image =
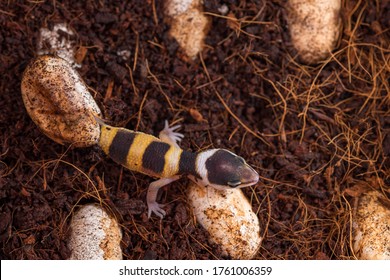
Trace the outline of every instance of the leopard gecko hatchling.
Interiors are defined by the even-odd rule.
[[[99,144],[103,151],[116,162],[131,170],[139,172],[159,179],[150,184],[147,193],[148,217],[153,213],[162,219],[166,213],[156,201],[158,190],[162,187],[176,180],[185,175],[199,185],[204,186],[210,186],[216,189],[221,190],[240,188],[253,185],[257,183],[259,179],[258,173],[246,163],[244,159],[225,149],[212,149],[196,152],[183,151],[178,144],[184,136],[181,133],[175,132],[181,125],[170,127],[165,120],[165,127],[160,133],[158,138],[151,135],[122,128],[113,127],[106,124],[100,119],[95,117],[101,127],[101,132]]]

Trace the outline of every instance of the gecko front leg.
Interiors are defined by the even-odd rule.
[[[159,137],[159,139],[167,143],[175,146],[175,147],[179,148],[179,147],[178,143],[183,139],[184,135],[174,131],[181,127],[181,125],[176,125],[170,128],[167,120],[165,120],[165,125],[164,129],[160,132]]]
[[[162,178],[156,181],[152,182],[149,186],[147,194],[148,218],[150,218],[151,214],[154,213],[162,219],[166,213],[161,207],[163,206],[159,204],[156,201],[158,190],[162,187],[174,181],[178,180],[182,176],[178,175],[166,178]],[[177,142],[180,142],[185,135],[174,131],[180,127],[180,125],[176,125],[172,127],[169,127],[168,121],[165,121],[165,125],[164,129],[160,132],[159,137],[160,140],[168,144],[180,149]],[[172,153],[173,158],[169,160],[176,160]],[[169,164],[166,161],[165,164]]]
[[[168,178],[162,178],[156,181],[152,182],[149,186],[147,193],[148,216],[148,218],[150,218],[152,213],[154,213],[159,217],[162,219],[165,215],[166,213],[161,207],[162,205],[157,203],[156,201],[158,190],[162,187],[170,183],[179,179],[180,177],[179,175]]]

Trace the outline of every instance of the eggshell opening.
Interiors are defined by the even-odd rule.
[[[44,133],[53,140],[61,144],[72,144],[77,147],[84,147],[94,145],[98,140],[100,136],[100,128],[93,115],[100,116],[101,112],[93,97],[88,90],[87,86],[79,75],[66,60],[55,56],[45,55],[36,58],[29,64],[23,74],[21,89],[23,100],[28,113],[32,119],[41,130]]]

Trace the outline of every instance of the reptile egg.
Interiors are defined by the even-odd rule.
[[[32,119],[41,130],[44,133],[53,140],[61,144],[71,143],[77,147],[83,147],[90,146],[96,143],[100,136],[100,128],[92,115],[100,116],[101,112],[83,80],[67,61],[58,57],[48,55],[44,55],[33,59],[27,67],[23,74],[21,85],[22,98],[28,113]]]
[[[175,38],[181,48],[185,53],[188,58],[192,59],[196,58],[197,54],[202,51],[204,45],[204,41],[210,25],[210,20],[203,12],[203,0],[166,0],[164,7],[165,19],[171,27],[169,32],[172,37]]]
[[[199,222],[210,234],[211,241],[220,245],[226,254],[235,259],[252,259],[258,250],[261,244],[260,229],[258,217],[252,210],[251,205],[243,193],[240,189],[222,191],[209,187],[204,187],[191,183],[189,187],[188,197],[193,209],[196,218]]]
[[[288,0],[287,10],[288,14],[287,19],[292,42],[301,60],[305,63],[316,63],[328,57],[330,53],[336,45],[341,29],[341,20],[340,16],[341,0]]]
[[[366,194],[359,198],[358,207],[353,221],[354,237],[353,249],[356,255],[359,259],[374,260],[372,259],[390,260],[390,201],[379,193],[374,191]]]
[[[120,245],[122,234],[118,224],[116,220],[108,215],[105,210],[98,205],[94,204],[89,204],[81,207],[74,215],[71,222],[71,233],[68,245],[71,252],[70,259],[77,260],[122,260],[122,253]]]

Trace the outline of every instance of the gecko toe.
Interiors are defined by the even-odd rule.
[[[165,206],[164,205],[155,203],[148,205],[148,219],[150,218],[152,213],[153,213],[161,219],[163,219],[166,214],[166,210],[165,212],[161,207]]]

